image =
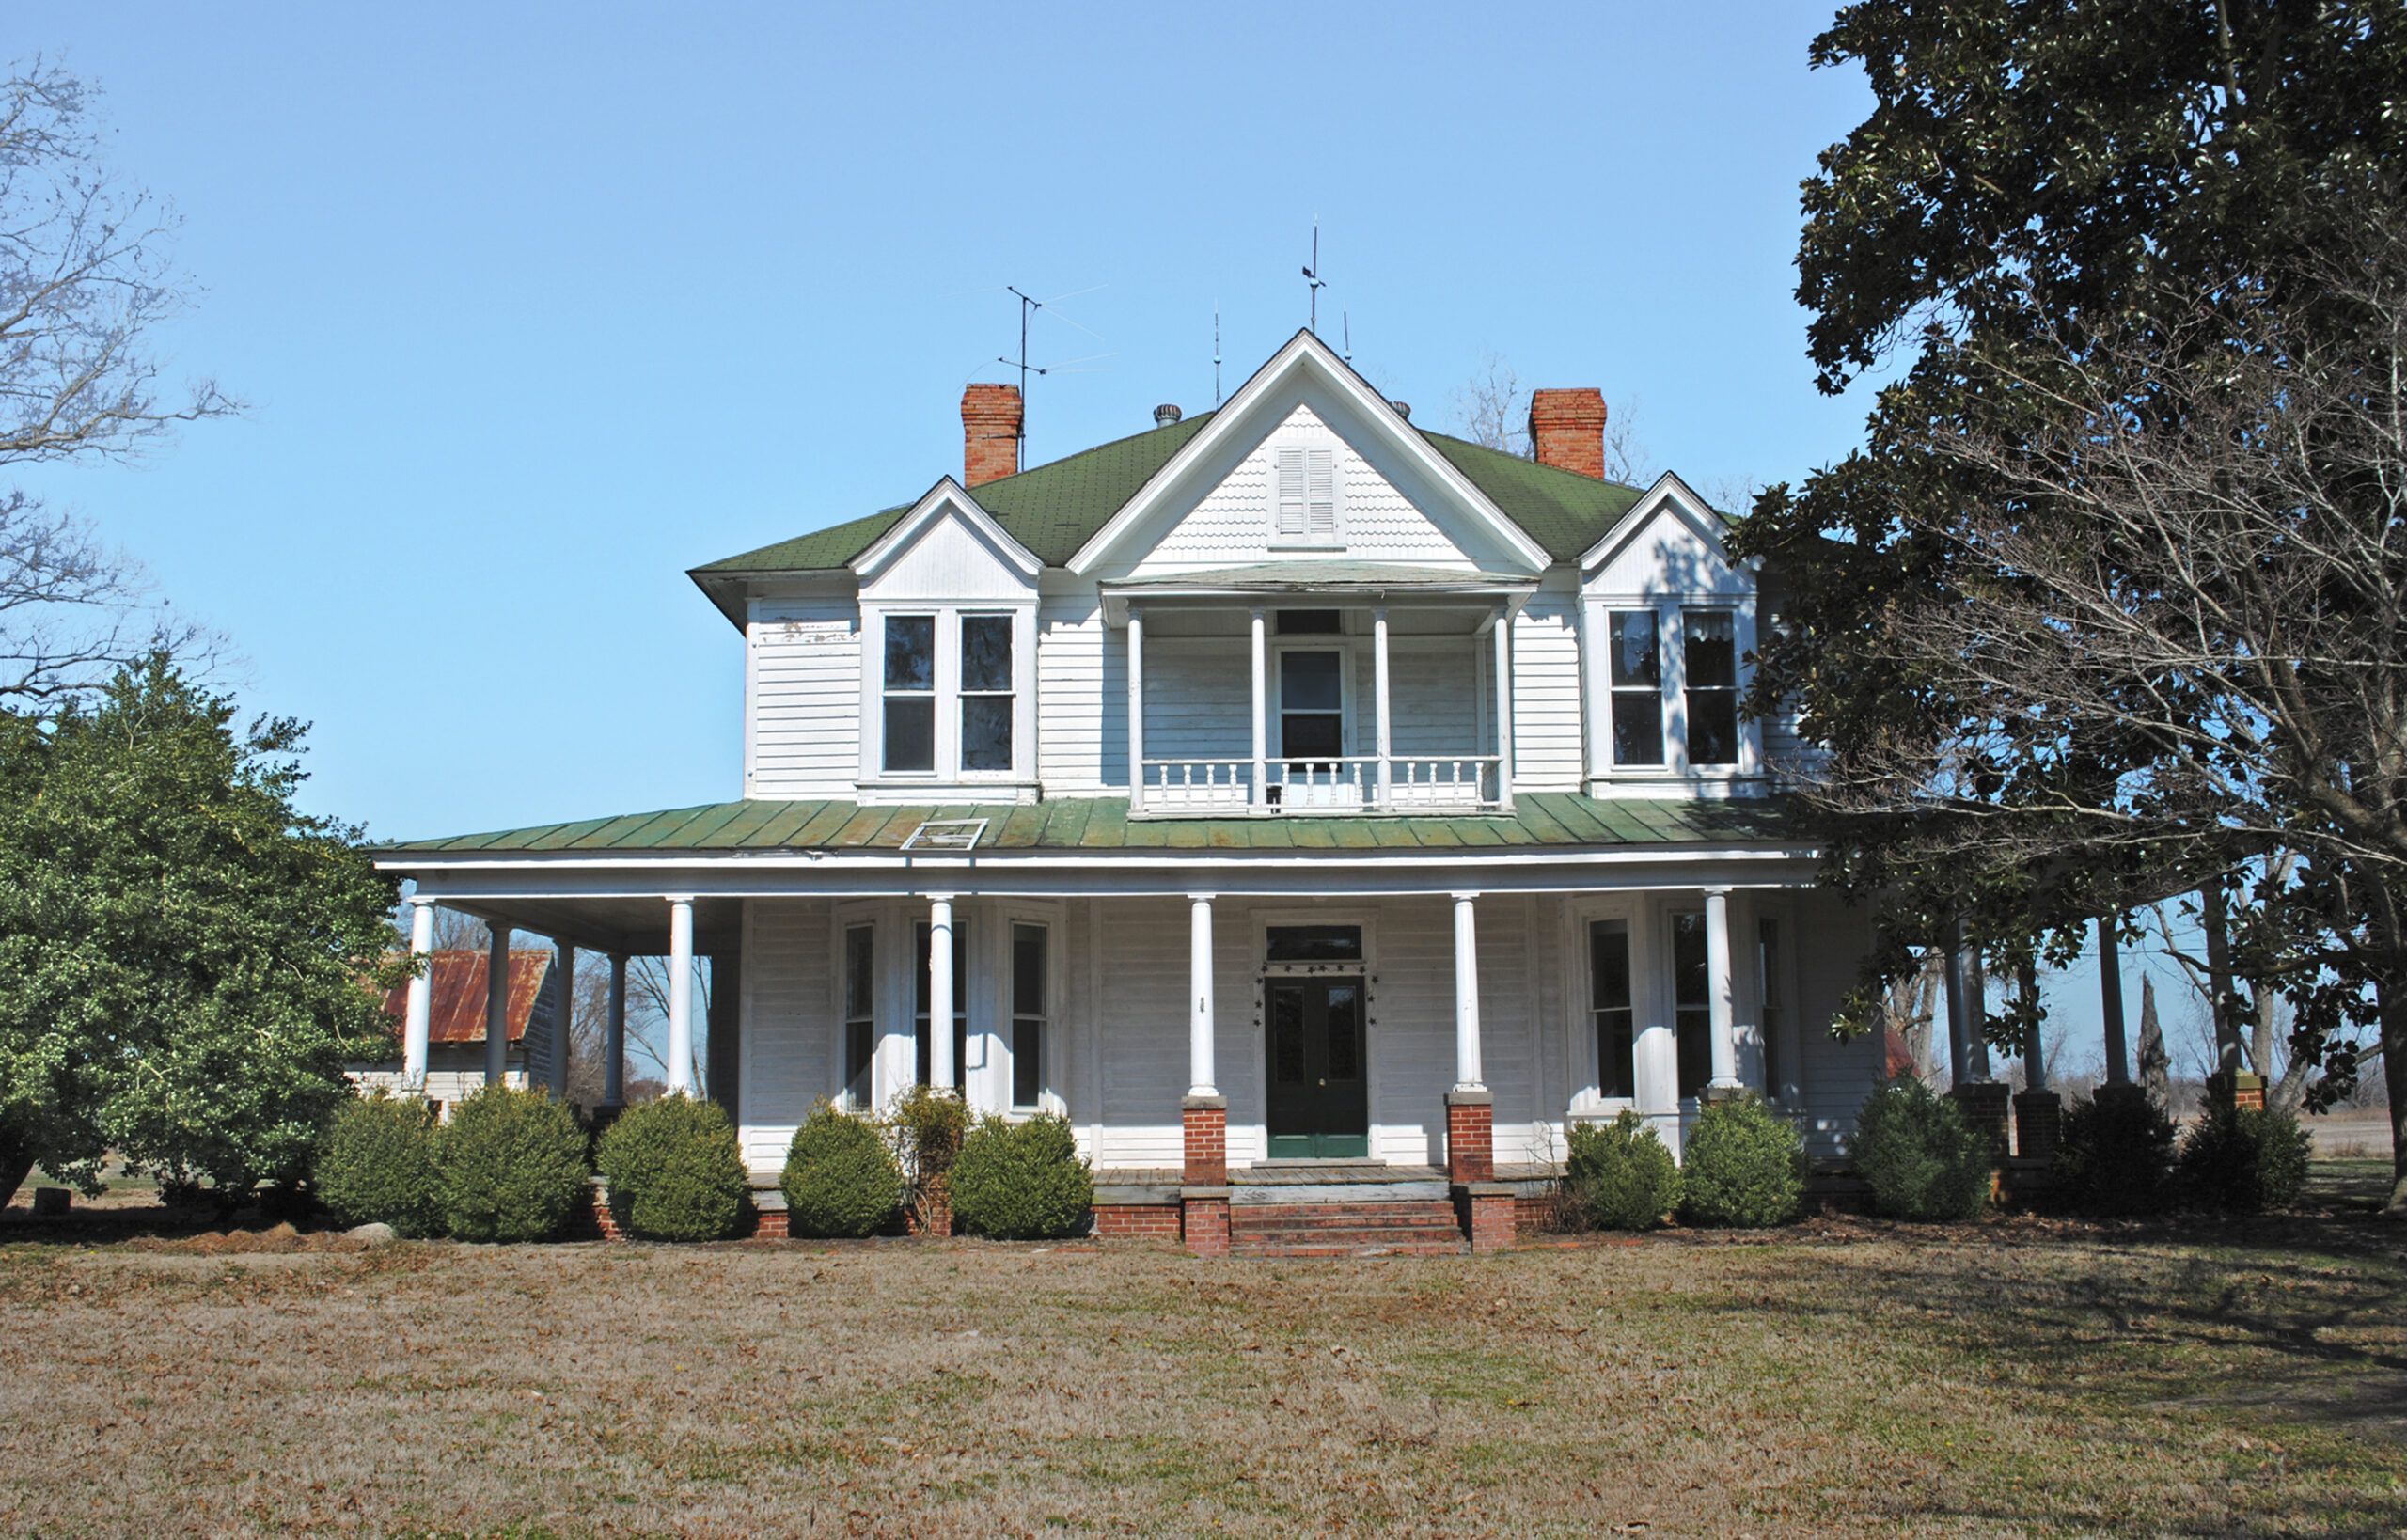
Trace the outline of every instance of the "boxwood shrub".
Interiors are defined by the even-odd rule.
[[[2217,1108],[2186,1130],[2180,1141],[2176,1170],[2182,1197],[2195,1203],[2235,1213],[2253,1213],[2287,1206],[2297,1199],[2306,1177],[2311,1139],[2293,1116],[2278,1110]]]
[[[858,1237],[875,1234],[888,1226],[899,1212],[905,1192],[902,1171],[879,1128],[867,1119],[850,1115],[822,1100],[793,1137],[780,1185],[788,1205],[790,1233],[797,1236]]]
[[[1625,1109],[1610,1124],[1574,1124],[1569,1133],[1566,1184],[1572,1196],[1594,1225],[1613,1230],[1644,1230],[1658,1227],[1680,1205],[1681,1173],[1672,1155],[1652,1127],[1636,1112]]]
[[[2097,1215],[2134,1215],[2155,1213],[2166,1206],[2172,1192],[2175,1130],[2165,1113],[2153,1100],[2133,1088],[2100,1088],[2100,1093],[2068,1108],[2054,1167],[2058,1199],[2071,1208]]]
[[[1968,1219],[1980,1214],[1990,1195],[1996,1154],[1988,1136],[1969,1124],[1956,1101],[1936,1095],[1920,1079],[1904,1076],[1881,1085],[1862,1108],[1852,1146],[1853,1170],[1868,1186],[1875,1211],[1893,1218],[1919,1220]]]
[[[1766,1227],[1782,1224],[1795,1218],[1802,1200],[1805,1170],[1801,1138],[1794,1127],[1757,1097],[1750,1095],[1706,1105],[1687,1140],[1682,1176],[1682,1215],[1692,1223],[1710,1226]]]
[[[435,1150],[445,1225],[451,1235],[462,1240],[512,1242],[541,1239],[556,1234],[590,1194],[587,1137],[567,1107],[542,1091],[488,1084],[459,1103],[437,1137]]]
[[[435,1155],[437,1134],[432,1108],[417,1099],[389,1099],[381,1094],[349,1100],[338,1107],[317,1152],[314,1181],[319,1198],[338,1222],[346,1226],[383,1222],[405,1237],[440,1235],[443,1226],[440,1180]]]
[[[673,1241],[718,1240],[734,1234],[742,1217],[748,1184],[735,1130],[726,1111],[716,1103],[678,1093],[630,1108],[610,1125],[599,1140],[596,1162],[614,1206],[623,1213],[630,1230],[639,1237]]]
[[[994,1238],[1027,1239],[1053,1238],[1072,1234],[1085,1223],[1093,1202],[1093,1178],[1089,1164],[1078,1155],[1071,1124],[1062,1117],[1044,1113],[1016,1124],[991,1115],[980,1121],[964,1140],[951,1173],[953,1212],[967,1232]]]

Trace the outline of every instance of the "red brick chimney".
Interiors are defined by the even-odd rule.
[[[1018,441],[1025,415],[1020,390],[1015,385],[997,384],[972,384],[966,387],[960,407],[965,438],[965,485],[970,489],[1018,472]]]
[[[1603,438],[1608,408],[1599,388],[1534,389],[1531,400],[1528,424],[1534,460],[1542,464],[1600,480],[1604,477]]]

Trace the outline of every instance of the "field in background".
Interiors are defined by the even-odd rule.
[[[2320,1168],[2317,1217],[2117,1229],[2026,1218],[1922,1230],[1825,1218],[1765,1240],[1686,1234],[1463,1259],[1294,1264],[1192,1261],[1170,1250],[900,1243],[244,1250],[272,1237],[0,1247],[0,1532],[214,1532],[348,1528],[485,1533],[700,1532],[1496,1533],[2084,1531],[2395,1532],[2407,1518],[2407,1264],[2399,1229],[2366,1215],[2382,1166]]]

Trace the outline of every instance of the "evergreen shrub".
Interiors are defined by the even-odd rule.
[[[443,1228],[441,1184],[435,1155],[437,1132],[432,1108],[419,1099],[390,1099],[381,1093],[339,1105],[316,1154],[314,1182],[318,1197],[338,1221],[346,1226],[383,1222],[403,1236],[417,1238],[441,1234]]]
[[[1852,1167],[1869,1188],[1875,1211],[1892,1218],[1919,1220],[1961,1220],[1978,1216],[1990,1197],[1996,1154],[1988,1136],[1971,1124],[1955,1100],[1935,1094],[1919,1079],[1908,1075],[1880,1086],[1862,1108],[1852,1146]]]
[[[2218,1108],[2192,1125],[2181,1138],[2177,1165],[2179,1188],[2189,1202],[2232,1213],[2256,1213],[2284,1207],[2296,1201],[2305,1182],[2311,1139],[2295,1117],[2278,1110]]]
[[[955,1216],[969,1234],[1002,1239],[1046,1239],[1071,1234],[1085,1223],[1092,1205],[1093,1186],[1090,1165],[1078,1155],[1071,1126],[1062,1117],[1045,1113],[1015,1124],[995,1115],[983,1119],[968,1133],[951,1170],[952,1200]]]
[[[1754,1228],[1780,1225],[1795,1218],[1802,1202],[1805,1170],[1801,1138],[1793,1125],[1771,1110],[1759,1097],[1749,1095],[1708,1104],[1702,1110],[1687,1141],[1681,1182],[1683,1217],[1698,1225]]]
[[[1680,1206],[1681,1172],[1671,1153],[1646,1121],[1634,1111],[1624,1109],[1611,1124],[1575,1124],[1569,1133],[1566,1186],[1594,1225],[1613,1230],[1644,1230],[1659,1227]]]
[[[724,1239],[736,1233],[747,1193],[747,1174],[734,1127],[725,1110],[715,1103],[676,1093],[628,1108],[602,1134],[596,1161],[614,1206],[621,1208],[633,1234],[649,1240],[700,1241]]]
[[[2171,1199],[2176,1131],[2162,1108],[2150,1098],[2131,1088],[2101,1088],[2101,1093],[2067,1108],[2054,1171],[2057,1197],[2069,1208],[2098,1216],[2142,1215],[2162,1211]]]
[[[902,1206],[905,1191],[903,1173],[880,1129],[866,1118],[853,1116],[822,1100],[793,1137],[780,1185],[788,1204],[790,1233],[797,1236],[858,1237],[878,1233],[890,1223]]]
[[[488,1084],[459,1103],[434,1139],[444,1225],[454,1239],[516,1243],[556,1235],[590,1195],[587,1137],[569,1108],[543,1091]]]

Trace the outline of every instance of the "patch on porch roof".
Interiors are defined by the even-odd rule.
[[[1784,799],[1604,799],[1568,793],[1518,793],[1510,815],[1451,817],[1332,817],[1306,815],[1210,819],[1130,819],[1125,798],[1067,798],[1028,805],[887,807],[835,800],[745,800],[484,833],[385,843],[374,851],[382,858],[417,855],[643,853],[808,850],[902,852],[905,840],[930,820],[985,819],[987,850],[1109,851],[1156,849],[1280,850],[1475,849],[1485,847],[1612,847],[1692,843],[1803,845],[1811,841],[1797,810]]]

